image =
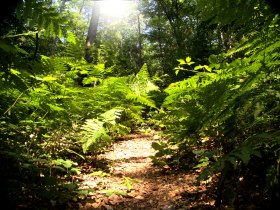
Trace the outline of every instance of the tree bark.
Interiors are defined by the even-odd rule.
[[[89,63],[92,63],[94,58],[93,57],[92,52],[91,50],[93,45],[96,40],[98,25],[100,13],[100,2],[96,1],[93,6],[92,11],[92,12],[88,33],[86,40],[85,49],[85,57],[84,55],[85,60]]]
[[[40,32],[37,32],[35,36],[35,49],[33,57],[33,59],[37,59],[36,58],[38,52],[39,44],[39,37],[38,33]]]
[[[138,67],[139,69],[137,70],[140,70],[144,63],[143,59],[142,48],[143,50],[142,41],[141,28],[140,13],[139,13],[137,18],[138,26],[138,53],[139,53],[138,57],[139,55],[138,60]]]

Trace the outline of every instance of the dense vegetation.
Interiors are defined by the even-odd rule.
[[[46,0],[20,0],[1,10],[0,45],[0,130],[0,175],[1,197],[10,207],[40,204],[45,207],[62,208],[68,201],[77,198],[80,193],[87,193],[79,189],[79,183],[73,182],[71,176],[81,173],[79,166],[89,155],[97,155],[110,148],[115,139],[142,127],[160,130],[166,141],[151,144],[157,152],[152,159],[155,165],[174,170],[191,170],[199,167],[202,171],[197,182],[218,176],[216,206],[227,205],[238,207],[246,202],[246,195],[238,196],[246,189],[256,193],[254,199],[264,208],[279,200],[280,130],[280,46],[279,9],[271,1],[257,0],[242,1],[238,0],[149,0],[137,1],[135,12],[121,22],[111,24],[100,16],[97,33],[89,49],[85,46],[91,7],[98,7],[93,1],[65,0],[56,1]],[[86,60],[84,55],[90,52],[91,60]]]

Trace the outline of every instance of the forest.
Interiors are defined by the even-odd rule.
[[[278,209],[280,192],[280,8],[277,1],[269,0],[65,0],[11,0],[1,4],[0,19],[0,196],[2,209],[67,209],[132,210],[237,209]]]

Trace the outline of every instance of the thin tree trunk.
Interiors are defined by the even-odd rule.
[[[143,49],[142,43],[141,28],[140,15],[139,13],[137,18],[138,24],[138,53],[139,53],[138,57],[139,55],[138,60],[139,58],[138,63],[139,67],[138,65],[139,71],[143,65],[144,61],[143,63],[142,47]]]
[[[98,2],[95,2],[93,8],[92,7],[92,12],[88,33],[86,40],[85,49],[85,57],[84,55],[85,60],[89,63],[92,63],[93,61],[93,56],[91,50],[91,49],[93,45],[96,40],[98,25],[100,13],[100,2],[96,1]]]
[[[79,14],[81,14],[84,7],[85,1],[86,0],[83,0],[82,4],[79,11]]]
[[[57,42],[59,39],[57,35],[55,37],[51,37],[51,45],[50,54],[51,56],[55,55],[55,50]],[[68,0],[62,0],[61,3],[59,10],[60,14],[61,14],[63,13],[65,9],[65,5],[67,1],[70,1]]]
[[[38,33],[40,32],[37,32],[35,36],[35,49],[33,57],[33,59],[36,59],[37,54],[39,46],[39,37]]]

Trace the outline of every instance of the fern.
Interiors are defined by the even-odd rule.
[[[80,43],[79,43],[75,34],[71,32],[69,32],[67,38],[67,43],[66,48],[62,55],[65,57],[67,57],[73,59],[75,61],[80,61],[83,57],[84,56],[82,51],[81,50],[82,47]]]
[[[26,0],[21,3],[20,6],[18,6],[16,11],[16,15],[19,20],[23,19],[27,21],[27,26],[31,28],[35,28],[36,27],[39,31],[44,30],[44,34],[47,36],[53,36],[53,37],[57,36],[61,38],[65,34],[65,30],[64,26],[68,21],[65,16],[64,16],[57,11],[54,7],[50,7],[47,2],[38,2],[35,0]]]
[[[123,110],[115,108],[114,108],[110,110],[109,110],[102,114],[98,118],[94,119],[87,119],[84,124],[81,128],[82,131],[80,133],[83,151],[85,154],[89,149],[93,154],[97,154],[105,150],[112,142],[112,131],[115,130],[116,132],[116,126],[123,129],[126,127],[117,122],[117,121],[120,117]]]
[[[179,146],[168,155],[175,158],[178,153],[183,154],[191,148],[204,148],[205,143],[201,138],[206,137],[213,140],[213,145],[201,159],[200,165],[204,169],[197,181],[204,180],[218,172],[222,173],[218,188],[219,194],[225,186],[224,181],[230,179],[237,185],[239,176],[244,175],[256,165],[265,168],[271,184],[267,184],[268,188],[272,193],[275,188],[279,187],[279,183],[270,181],[279,179],[277,166],[279,158],[279,136],[278,128],[280,112],[279,105],[279,69],[279,30],[276,26],[280,19],[276,16],[269,22],[265,23],[263,29],[257,32],[252,32],[237,46],[226,54],[209,57],[211,72],[200,72],[196,71],[195,75],[185,80],[170,84],[164,91],[168,94],[163,104],[165,110],[163,120],[168,132],[173,135],[168,144]],[[207,155],[210,151],[218,154],[214,163],[209,160]],[[264,166],[253,161],[262,160],[269,166]],[[230,174],[238,172],[234,179]],[[229,57],[221,59],[225,55]]]
[[[147,106],[150,106],[155,108],[155,105],[150,102],[152,101],[148,99],[144,100],[143,99],[143,95],[144,97],[152,91],[157,91],[160,89],[155,85],[154,85],[150,78],[148,70],[147,64],[144,64],[136,76],[132,78],[130,85],[131,90],[132,89],[134,96],[133,96],[136,100],[137,101],[141,103],[142,100],[144,106],[146,101],[148,102]],[[132,95],[130,96],[127,97],[131,99],[132,99]],[[136,95],[140,97],[137,99]]]
[[[111,137],[107,134],[106,130],[103,126],[104,122],[100,121],[96,119],[91,119],[93,120],[86,120],[85,124],[81,127],[82,131],[80,134],[82,139],[82,145],[83,151],[85,154],[88,150],[92,151],[93,154],[97,154],[102,151],[106,149],[111,142]]]
[[[131,100],[133,101],[149,107],[156,108],[157,108],[154,101],[153,100],[148,98],[147,96],[145,97],[146,96],[137,95],[137,92],[136,94],[132,92],[133,93],[129,93],[126,95],[126,99]]]

